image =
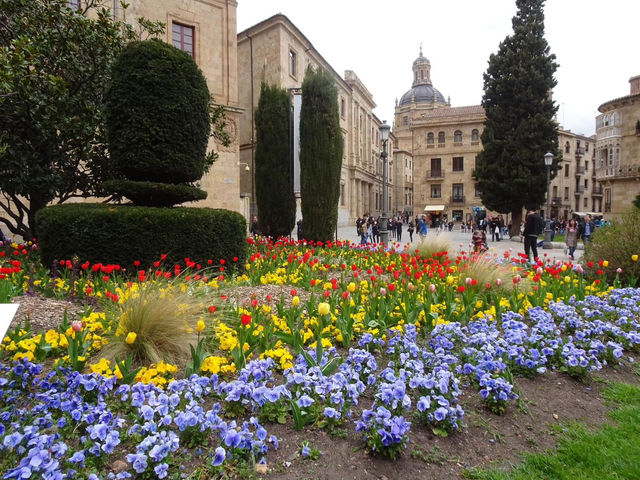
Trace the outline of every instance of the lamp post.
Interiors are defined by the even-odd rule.
[[[547,196],[546,217],[544,234],[544,238],[543,249],[552,249],[551,240],[551,231],[550,224],[551,220],[550,213],[550,169],[552,164],[553,158],[553,153],[547,152],[544,156],[544,163],[546,167],[547,175]]]
[[[387,151],[386,149],[391,127],[384,121],[379,127],[380,135],[382,143],[382,148],[381,157],[383,161],[383,171],[382,214],[380,218],[380,223],[379,227],[380,231],[380,239],[382,244],[386,245],[388,242],[389,231],[388,233],[388,218],[386,217],[388,208],[387,201],[388,203],[387,182]]]

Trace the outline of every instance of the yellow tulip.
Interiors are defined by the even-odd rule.
[[[318,304],[318,313],[321,315],[327,315],[330,311],[330,306],[328,303],[322,302]]]
[[[347,290],[351,293],[353,293],[356,289],[357,288],[355,283],[354,282],[350,282],[347,287]]]
[[[603,267],[606,267],[604,268],[608,267],[609,263],[607,260],[604,260],[603,263]]]
[[[631,256],[632,261],[637,262],[639,257],[638,254],[635,254]]]
[[[294,296],[292,299],[292,304],[295,308],[296,307],[298,306],[300,302],[300,298],[298,296]]]
[[[126,343],[130,345],[131,345],[136,341],[137,335],[135,332],[129,332],[125,340]]]
[[[203,320],[200,320],[197,322],[196,331],[199,333],[203,332],[205,328],[205,324]]]

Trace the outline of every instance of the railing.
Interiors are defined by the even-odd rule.
[[[557,206],[563,205],[562,204],[562,198],[560,197],[555,196],[553,197],[552,198],[552,205]]]
[[[580,195],[584,193],[584,191],[585,191],[583,186],[577,186],[574,192],[574,195]]]
[[[450,199],[450,203],[465,203],[465,195],[461,196],[455,195],[457,196],[451,196]]]
[[[579,158],[583,156],[585,152],[583,148],[581,147],[577,147],[575,153],[576,158]]]
[[[584,166],[577,166],[576,169],[576,175],[581,175],[585,173],[585,169]]]
[[[603,194],[603,187],[601,186],[599,187],[595,187],[592,191],[592,196],[602,196]]]
[[[444,178],[444,170],[440,169],[441,170],[431,170],[427,171],[426,176],[428,179],[443,178]]]

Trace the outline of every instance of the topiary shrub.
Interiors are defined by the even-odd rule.
[[[593,262],[599,269],[603,269],[609,281],[613,281],[617,274],[616,269],[621,268],[620,280],[625,284],[634,279],[640,278],[640,267],[638,259],[640,251],[640,208],[633,208],[612,222],[611,226],[597,228],[591,237],[591,243],[587,245],[583,259],[583,263]],[[609,266],[605,267],[600,265],[600,261],[607,261]]]
[[[172,185],[167,183],[124,180],[111,180],[103,183],[104,190],[108,193],[125,196],[131,200],[135,205],[145,206],[168,207],[189,201],[204,200],[207,196],[207,192],[195,187],[183,184]]]
[[[98,204],[63,204],[42,209],[36,216],[43,265],[51,266],[54,260],[69,259],[76,255],[83,261],[107,264],[118,264],[126,268],[133,268],[133,262],[137,260],[141,262],[139,269],[148,268],[163,255],[167,255],[164,265],[171,267],[177,263],[184,263],[185,256],[205,267],[210,259],[216,264],[223,258],[232,269],[236,265],[244,265],[246,257],[246,219],[238,213],[220,209],[198,208],[164,208],[121,206]]]
[[[211,99],[204,76],[190,55],[160,40],[153,39],[130,43],[117,58],[112,69],[112,80],[106,92],[106,113],[107,139],[111,159],[119,171],[130,180],[163,182],[172,184],[198,181],[203,176],[206,166],[206,153],[211,126],[209,107]]]

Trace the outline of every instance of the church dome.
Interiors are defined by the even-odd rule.
[[[410,105],[414,100],[416,104],[425,103],[432,103],[446,105],[447,103],[443,95],[435,88],[432,85],[423,84],[417,85],[405,93],[401,98],[399,102],[399,106]]]
[[[443,106],[448,104],[443,95],[437,89],[433,87],[430,77],[430,72],[431,66],[430,62],[423,54],[421,45],[418,58],[413,63],[412,67],[414,79],[411,89],[402,96],[398,105],[399,106],[409,105],[414,102],[417,104],[429,104]]]

